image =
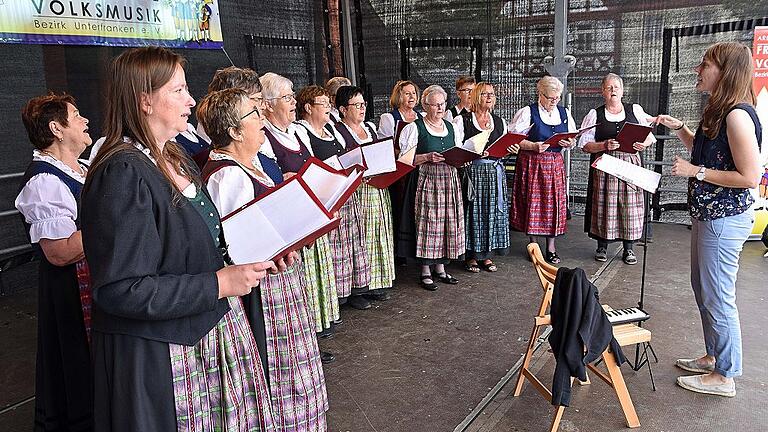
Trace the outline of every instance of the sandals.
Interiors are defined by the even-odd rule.
[[[444,273],[435,274],[436,277],[437,275],[437,280],[443,283],[449,284],[452,285],[458,284],[459,280],[450,275],[444,272]]]
[[[431,275],[421,275],[420,279],[420,283],[421,287],[427,290],[432,291],[436,291],[439,287],[435,284]],[[424,281],[428,280],[431,282],[426,282]]]
[[[478,261],[475,261],[471,263],[469,262],[465,262],[465,270],[472,273],[479,273],[480,271],[480,267],[477,262]]]
[[[493,261],[489,259],[482,262],[480,265],[483,269],[489,272],[495,272],[499,270]]]
[[[558,264],[561,262],[561,258],[558,256],[556,252],[554,252],[546,251],[545,257],[545,261],[546,261],[551,264]]]

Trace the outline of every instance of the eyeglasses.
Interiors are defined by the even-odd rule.
[[[352,107],[353,107],[359,110],[366,107],[368,103],[364,102],[359,102],[357,103],[349,103],[345,106]]]
[[[284,102],[288,103],[295,99],[295,93],[292,93],[288,94],[280,96],[274,98],[270,98],[267,100],[273,100],[280,99]]]
[[[262,107],[264,107],[265,101],[265,100],[263,97],[259,96],[253,96],[248,98],[251,99],[249,100],[256,102],[257,106]]]
[[[425,103],[427,102],[423,103],[428,106],[437,107],[444,107],[446,106],[446,102],[436,103],[437,104]]]
[[[328,102],[312,102],[311,105],[320,106],[326,108],[330,108],[331,106],[332,105]]]
[[[463,88],[465,89],[460,89],[456,91],[459,93],[468,93],[472,91],[474,89],[470,88]]]
[[[252,114],[255,113],[257,114],[259,118],[261,118],[261,114],[258,108],[254,108],[254,109],[250,111],[242,116],[240,118],[241,122],[243,120]]]
[[[539,92],[540,96],[553,103],[561,99],[561,97],[560,95],[552,97],[547,96],[544,94]]]
[[[479,94],[481,97],[490,98],[495,98],[496,96],[496,94],[492,92],[483,92]]]

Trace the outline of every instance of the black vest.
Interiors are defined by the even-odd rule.
[[[611,122],[607,121],[605,115],[606,109],[605,105],[596,108],[597,120],[596,118],[597,125],[595,131],[595,141],[597,142],[609,139],[614,139],[618,134],[625,122],[638,123],[638,121],[634,114],[632,107],[632,104],[623,104],[625,116],[625,120],[617,122]]]

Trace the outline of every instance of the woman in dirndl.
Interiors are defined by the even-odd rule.
[[[328,235],[333,257],[335,279],[338,297],[345,299],[354,293],[366,292],[371,282],[371,269],[366,245],[364,212],[358,194],[354,193],[339,210],[341,221],[338,229],[331,231]],[[328,94],[321,86],[310,86],[302,89],[297,96],[297,109],[301,120],[297,121],[301,127],[297,131],[303,142],[309,143],[316,157],[325,160],[343,154],[348,150],[346,141],[329,121],[331,107]]]
[[[354,199],[360,203],[363,215],[362,222],[367,255],[370,265],[370,283],[366,297],[373,300],[384,301],[390,298],[389,290],[392,286],[395,278],[393,230],[392,225],[392,206],[389,193],[386,189],[380,189],[363,182],[354,195]],[[336,97],[336,104],[342,116],[342,121],[336,124],[336,128],[345,143],[345,148],[350,149],[375,140],[377,136],[376,128],[371,122],[365,122],[366,104],[361,87],[346,86],[338,89]],[[357,308],[366,308],[371,306],[363,303],[359,305],[351,304]],[[350,302],[357,299],[351,297]]]
[[[304,274],[301,263],[297,261],[284,272],[266,277],[260,284],[261,297],[263,310],[251,310],[249,317],[250,321],[262,320],[266,331],[266,357],[275,431],[326,431],[325,414],[328,404],[319,350],[315,336],[315,326],[308,313]],[[266,193],[281,182],[282,178],[271,178],[256,156],[264,140],[263,124],[257,103],[249,99],[247,93],[238,89],[228,89],[208,94],[201,102],[196,114],[211,138],[214,148],[203,171],[203,176],[214,204],[222,215],[228,214]]]
[[[30,99],[22,110],[22,119],[34,149],[32,159],[22,179],[22,187],[15,201],[15,206],[22,215],[30,240],[39,257],[37,344],[35,395],[34,431],[93,431],[92,367],[88,339],[90,330],[91,306],[90,278],[84,257],[78,207],[82,186],[85,181],[86,168],[78,162],[78,157],[92,141],[88,133],[88,120],[79,113],[71,96],[51,94]]]
[[[561,260],[556,251],[555,238],[567,231],[567,202],[564,161],[561,153],[562,149],[571,147],[575,144],[575,139],[561,140],[553,147],[543,142],[557,133],[576,131],[575,125],[570,113],[566,108],[558,105],[564,87],[557,78],[547,76],[540,79],[537,84],[538,102],[519,110],[515,115],[512,122],[512,132],[521,133],[530,127],[528,138],[520,143],[520,150],[517,157],[510,215],[510,227],[515,230],[525,232],[529,237],[530,242],[534,242],[536,236],[544,236],[546,240],[545,260],[550,263],[559,264]]]
[[[414,232],[413,239],[408,249],[421,265],[421,287],[431,291],[438,290],[434,280],[453,285],[459,281],[445,271],[445,265],[452,260],[461,258],[465,251],[465,227],[461,188],[456,168],[445,163],[441,152],[462,144],[463,137],[460,131],[455,131],[451,123],[442,119],[445,112],[447,93],[439,86],[433,85],[425,89],[421,98],[421,103],[426,112],[425,116],[404,127],[401,137],[402,154],[416,146],[416,155],[413,163],[418,166],[418,175],[412,176],[406,188],[406,201],[403,209],[413,209],[413,227],[402,226],[401,230]]]
[[[509,245],[509,213],[505,167],[501,159],[489,156],[475,160],[464,169],[472,185],[473,197],[464,197],[467,204],[465,209],[466,235],[465,267],[469,272],[478,273],[481,267],[490,273],[499,270],[491,257],[507,255]],[[453,119],[455,130],[461,131],[465,141],[484,132],[489,131],[488,144],[492,143],[507,133],[507,124],[503,119],[492,112],[497,99],[493,84],[481,82],[475,86],[468,99],[470,110]],[[509,150],[516,153],[520,146],[516,145]]]
[[[615,139],[625,122],[648,125],[655,119],[646,113],[639,104],[626,104],[622,102],[624,87],[622,77],[609,72],[602,80],[602,93],[605,104],[589,111],[582,123],[582,128],[597,124],[596,128],[587,130],[579,139],[579,147],[590,155],[590,164],[584,224],[585,231],[598,242],[594,258],[601,263],[607,261],[607,249],[610,242],[623,241],[623,262],[631,266],[638,262],[633,249],[634,242],[642,237],[645,212],[643,190],[622,180],[591,167],[592,162],[601,155],[606,154],[641,167],[642,163],[639,153],[656,140],[651,133],[644,141],[632,144],[635,152],[629,153],[617,150],[620,143]]]
[[[464,75],[457,77],[455,87],[458,100],[457,104],[446,111],[444,119],[453,122],[453,120],[463,115],[472,111],[471,95],[476,85],[476,81],[473,76]]]
[[[296,122],[296,101],[292,82],[287,78],[271,72],[263,75],[260,79],[262,87],[262,95],[266,103],[264,129],[267,139],[259,151],[275,161],[280,168],[286,180],[297,173],[314,153],[308,143],[301,142],[297,133],[302,129]],[[314,244],[301,250],[310,308],[317,327],[321,331],[331,328],[331,323],[339,320],[339,303],[334,272],[333,256],[328,235],[324,235],[316,240]]]
[[[94,363],[94,415],[95,431],[134,431],[217,430],[264,431],[274,430],[268,389],[255,343],[240,297],[250,292],[267,273],[287,264],[270,262],[225,266],[223,253],[225,246],[218,214],[198,176],[195,165],[172,139],[184,129],[195,102],[187,90],[182,57],[159,46],[125,50],[111,65],[106,103],[105,141],[91,168],[82,194],[83,245],[91,269],[93,284],[92,348]]]

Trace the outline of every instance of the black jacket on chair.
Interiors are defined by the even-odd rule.
[[[586,365],[598,360],[609,343],[619,365],[626,361],[618,343],[613,336],[612,327],[600,304],[597,289],[589,280],[582,268],[569,269],[562,267],[557,272],[550,311],[552,330],[548,339],[552,348],[556,361],[552,390],[552,404],[568,406],[571,398],[571,376],[586,381]]]

